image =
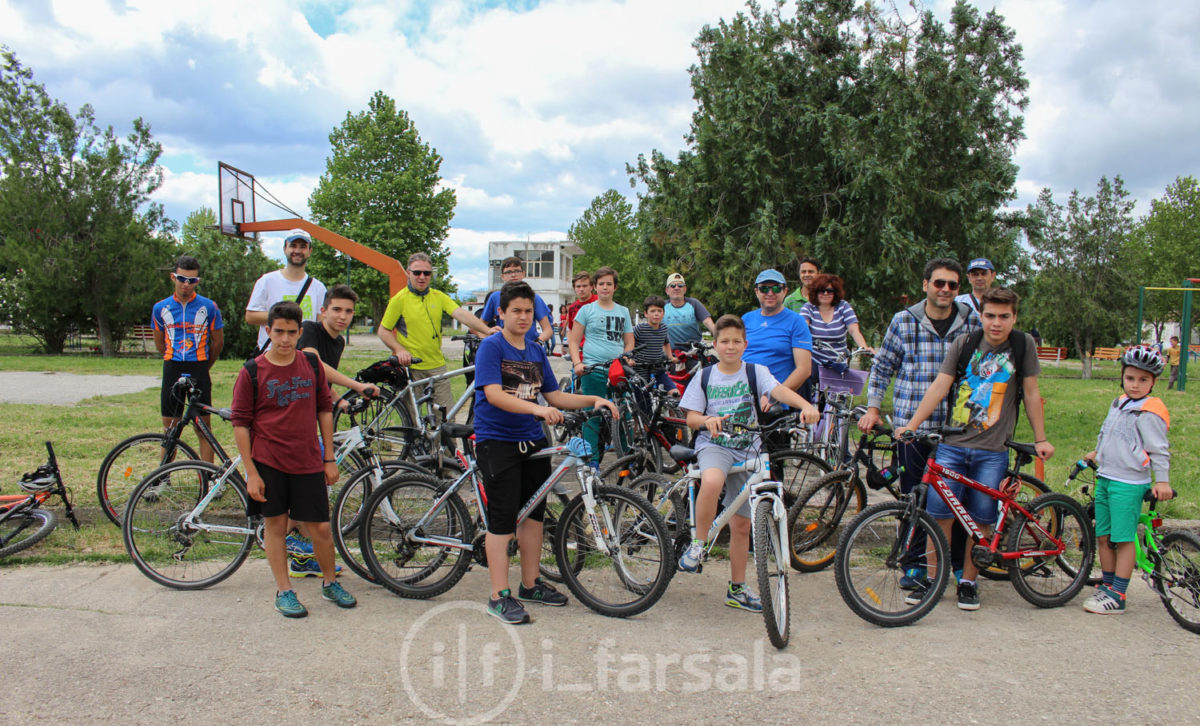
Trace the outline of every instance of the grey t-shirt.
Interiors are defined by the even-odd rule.
[[[767,367],[756,363],[756,380],[758,391],[752,396],[743,363],[736,374],[724,374],[714,365],[708,382],[707,393],[702,390],[702,372],[698,372],[691,380],[680,400],[680,408],[686,411],[701,411],[707,416],[729,416],[723,423],[723,431],[714,440],[703,427],[696,443],[697,450],[716,445],[732,449],[741,450],[759,447],[757,434],[744,433],[734,436],[727,434],[727,427],[734,423],[755,425],[754,400],[770,392],[779,384]]]
[[[962,380],[956,382],[957,396],[949,421],[949,425],[966,427],[967,431],[960,435],[946,437],[945,443],[955,446],[993,451],[1005,451],[1005,442],[1012,434],[1016,421],[1018,384],[1015,380],[1016,366],[1010,359],[1011,347],[1007,340],[995,348],[984,337],[972,355]],[[964,335],[956,338],[947,351],[939,372],[955,376],[961,351],[971,336]],[[1029,333],[1020,333],[1025,335],[1025,358],[1022,368],[1024,378],[1040,375],[1040,370],[1035,343]]]

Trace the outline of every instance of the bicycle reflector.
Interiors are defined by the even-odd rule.
[[[627,381],[625,370],[620,359],[614,359],[610,365],[608,372],[608,382],[610,386],[617,387],[625,384]]]

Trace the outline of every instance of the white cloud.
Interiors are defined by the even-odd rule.
[[[467,186],[463,182],[464,177],[460,175],[451,180],[443,180],[438,188],[449,188],[455,190],[456,200],[456,209],[491,209],[512,207],[514,200],[510,194],[502,194],[494,196],[490,195],[484,190]]]

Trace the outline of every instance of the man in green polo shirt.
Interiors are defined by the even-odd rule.
[[[390,299],[377,333],[380,338],[402,365],[409,365],[414,357],[422,361],[410,367],[412,380],[421,380],[448,372],[442,350],[442,320],[445,313],[485,337],[499,328],[488,328],[478,318],[462,308],[445,293],[431,287],[433,270],[431,258],[427,254],[419,252],[411,255],[408,261],[408,282],[406,287]],[[452,403],[450,379],[445,379],[434,385],[434,403],[447,409]]]

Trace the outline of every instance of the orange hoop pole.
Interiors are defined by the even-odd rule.
[[[299,218],[240,223],[239,233],[287,231],[293,229],[302,229],[307,232],[314,238],[387,275],[389,279],[389,297],[395,295],[407,285],[407,275],[402,263],[388,256],[320,226]]]

